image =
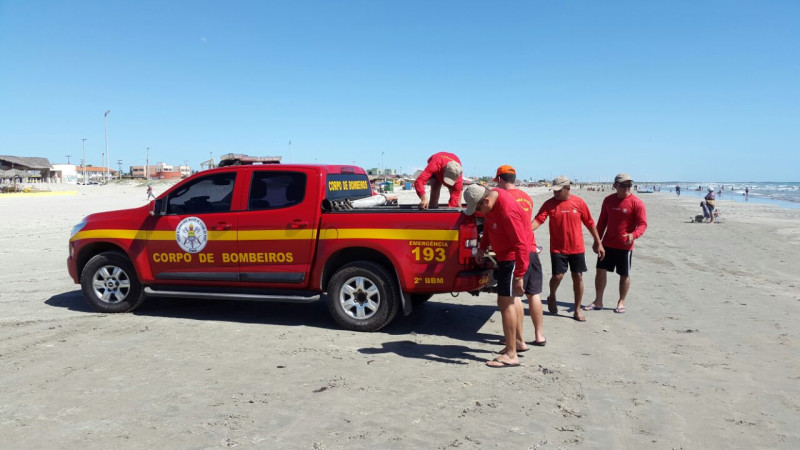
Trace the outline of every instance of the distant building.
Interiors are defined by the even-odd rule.
[[[52,172],[52,166],[47,158],[37,157],[21,157],[6,155],[0,155],[0,180],[11,181],[18,181],[26,183],[35,182],[50,182],[53,175]]]
[[[79,183],[100,183],[104,182],[107,172],[106,167],[88,166],[84,168],[79,165],[76,169],[78,175]],[[111,178],[116,178],[118,174],[118,171],[108,168],[108,176]],[[85,171],[87,180],[83,179],[84,170]]]
[[[190,166],[181,165],[175,166],[159,162],[159,163],[145,167],[146,166],[130,166],[131,177],[142,179],[146,178],[153,179],[168,179],[185,178],[192,174]]]
[[[73,164],[52,164],[52,178],[53,182],[61,183],[76,184],[78,183],[78,175],[77,166]],[[82,178],[82,172],[81,175]]]

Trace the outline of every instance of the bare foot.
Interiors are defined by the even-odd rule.
[[[519,353],[528,351],[529,349],[526,344],[524,344],[520,345],[519,342],[516,347],[516,351]],[[501,351],[497,352],[500,354],[506,354],[508,351],[508,347],[504,347]]]

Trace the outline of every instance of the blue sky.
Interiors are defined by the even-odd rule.
[[[459,154],[468,176],[493,174],[499,164],[513,164],[522,178],[552,178],[562,173],[579,180],[608,180],[623,170],[638,180],[800,181],[800,1],[394,1],[209,1],[173,2],[0,0],[0,154],[47,157],[54,163],[81,160],[81,138],[86,138],[87,162],[98,166],[104,147],[103,113],[109,108],[109,151],[114,167],[144,164],[147,146],[152,160],[199,167],[199,162],[228,152],[283,156],[287,162],[352,163],[365,167],[390,166],[408,172],[423,167],[429,154],[446,150]]]

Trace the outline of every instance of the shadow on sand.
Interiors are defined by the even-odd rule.
[[[442,295],[416,307],[409,316],[398,315],[393,322],[378,332],[373,333],[375,343],[380,343],[380,347],[366,347],[358,350],[364,354],[392,353],[407,358],[421,359],[450,364],[467,364],[471,361],[484,361],[488,360],[474,355],[486,354],[490,360],[493,352],[480,348],[473,348],[467,345],[446,344],[442,345],[418,343],[408,339],[420,335],[429,335],[445,337],[462,342],[499,345],[502,331],[499,321],[492,327],[492,333],[479,332],[498,310],[494,301],[478,305],[461,303],[460,298],[453,298]],[[187,319],[205,321],[222,321],[239,323],[313,327],[337,332],[339,328],[330,316],[326,302],[327,298],[323,296],[320,302],[295,304],[285,303],[157,298],[149,298],[131,314],[145,316]],[[80,289],[51,296],[45,304],[84,313],[96,313],[84,300]],[[572,303],[558,302],[560,312],[571,311]],[[571,320],[571,315],[560,315]]]
[[[310,303],[286,303],[158,298],[149,298],[132,313],[138,316],[169,317],[206,321],[222,321],[244,323],[258,323],[289,326],[307,326],[335,330],[339,328],[328,312],[325,295],[321,301]],[[431,301],[416,307],[409,317],[397,316],[393,322],[375,334],[396,336],[401,335],[426,334],[446,336],[454,339],[484,342],[497,341],[498,336],[478,334],[477,330],[481,328],[496,310],[495,305],[483,305],[479,306],[459,304],[456,298],[453,303]],[[46,305],[87,313],[96,313],[83,299],[81,290],[78,289],[55,295],[45,301]]]

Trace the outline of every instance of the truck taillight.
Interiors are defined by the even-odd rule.
[[[478,244],[478,232],[476,224],[473,220],[468,222],[461,223],[459,227],[459,262],[462,264],[469,264],[472,262],[475,255]]]

